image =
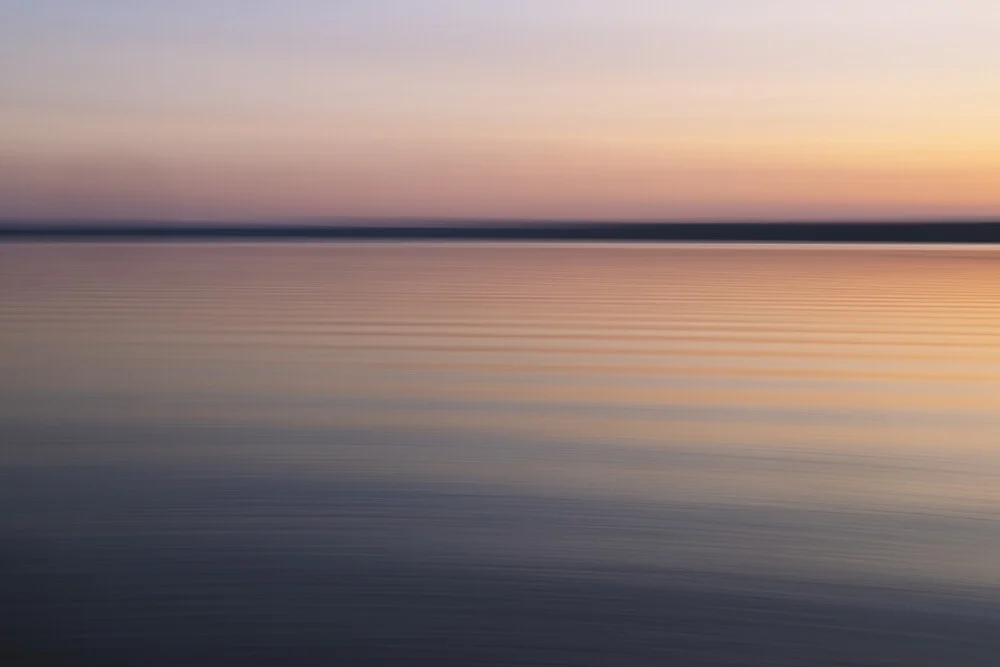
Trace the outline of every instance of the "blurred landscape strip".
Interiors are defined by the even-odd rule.
[[[333,224],[270,223],[118,222],[0,222],[0,240],[211,239],[342,239],[572,241],[614,241],[649,242],[664,241],[890,243],[1000,243],[1000,221],[939,221],[848,222],[661,222],[647,223],[600,222],[442,222],[436,221]]]

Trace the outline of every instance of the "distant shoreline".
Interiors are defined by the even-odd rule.
[[[667,242],[672,241],[793,243],[1000,243],[1000,221],[921,221],[917,222],[684,222],[662,223],[567,222],[457,224],[405,224],[371,225],[171,223],[0,223],[0,241],[38,241],[55,240],[78,241],[129,240],[297,240],[354,239],[362,240],[587,241]]]

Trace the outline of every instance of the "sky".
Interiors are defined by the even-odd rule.
[[[89,0],[0,0],[0,218],[58,218],[251,220],[338,217],[420,217],[660,220],[664,219],[873,218],[1000,215],[1000,2],[988,0]]]

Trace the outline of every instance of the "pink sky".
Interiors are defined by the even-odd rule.
[[[265,0],[95,0],[85,3],[51,0],[1,10],[0,217],[206,218],[227,219],[315,216],[521,217],[609,219],[1000,215],[1000,42],[995,38],[1000,6],[988,0],[630,0],[366,0]]]

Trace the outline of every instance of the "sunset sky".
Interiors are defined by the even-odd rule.
[[[288,219],[317,216],[659,219],[1000,216],[1000,3],[991,0],[189,0],[11,0],[0,8],[0,218]]]

